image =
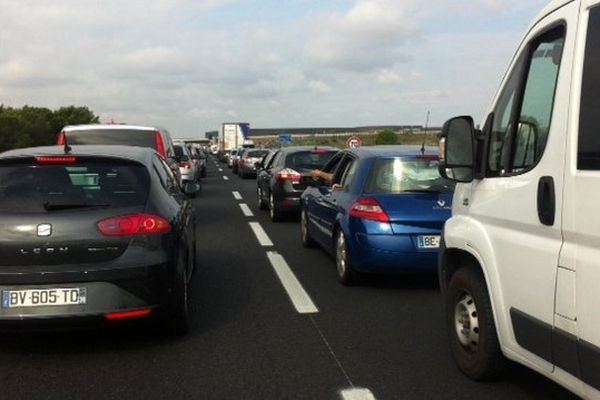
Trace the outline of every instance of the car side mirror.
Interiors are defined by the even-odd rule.
[[[475,135],[476,133],[472,117],[468,116],[460,116],[448,120],[443,126],[440,140],[439,151],[439,171],[442,176],[453,181],[467,183],[473,181],[474,177],[475,163]]]
[[[186,182],[183,188],[183,192],[187,195],[191,195],[195,194],[200,191],[201,187],[199,183],[195,182]]]
[[[254,163],[256,169],[259,170],[257,169],[262,169],[263,167],[263,166],[262,162],[258,161],[259,162],[255,162],[255,165]]]

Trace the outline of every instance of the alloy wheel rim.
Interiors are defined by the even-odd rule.
[[[341,277],[345,274],[347,265],[346,264],[346,251],[345,242],[344,238],[343,233],[339,232],[336,247],[336,263],[338,272]]]
[[[257,190],[257,198],[258,206],[260,207],[262,204],[262,192],[260,187],[258,187]]]
[[[460,297],[455,306],[454,315],[455,329],[458,340],[463,347],[472,352],[477,351],[479,343],[479,325],[477,309],[475,302],[472,296],[469,292],[465,291]]]
[[[274,199],[272,194],[271,193],[269,200],[269,209],[271,218],[273,218],[275,214],[274,211]]]

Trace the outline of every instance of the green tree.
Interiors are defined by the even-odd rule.
[[[397,135],[393,130],[389,129],[384,129],[377,134],[376,140],[376,144],[379,145],[392,145],[397,143],[397,139],[398,139]]]

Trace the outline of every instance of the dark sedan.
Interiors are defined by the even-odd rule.
[[[332,147],[318,147],[296,146],[280,149],[265,163],[259,166],[259,171],[257,175],[257,194],[258,204],[261,209],[270,209],[270,219],[275,222],[281,219],[284,213],[300,213],[300,196],[306,187],[308,183],[312,181],[311,170],[321,168],[339,151]]]
[[[185,333],[188,324],[187,288],[195,263],[195,229],[192,205],[180,189],[176,178],[163,158],[156,152],[147,148],[123,146],[73,146],[71,150],[57,146],[15,150],[0,154],[0,327],[26,327],[35,328],[66,324],[116,324],[120,321],[134,319],[158,319],[173,333]],[[183,189],[189,193],[198,189],[197,183],[190,183]]]

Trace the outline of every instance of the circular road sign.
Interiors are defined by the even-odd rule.
[[[354,148],[361,147],[362,145],[362,141],[360,137],[355,136],[351,136],[351,137],[347,139],[346,144],[347,147],[350,148]]]

